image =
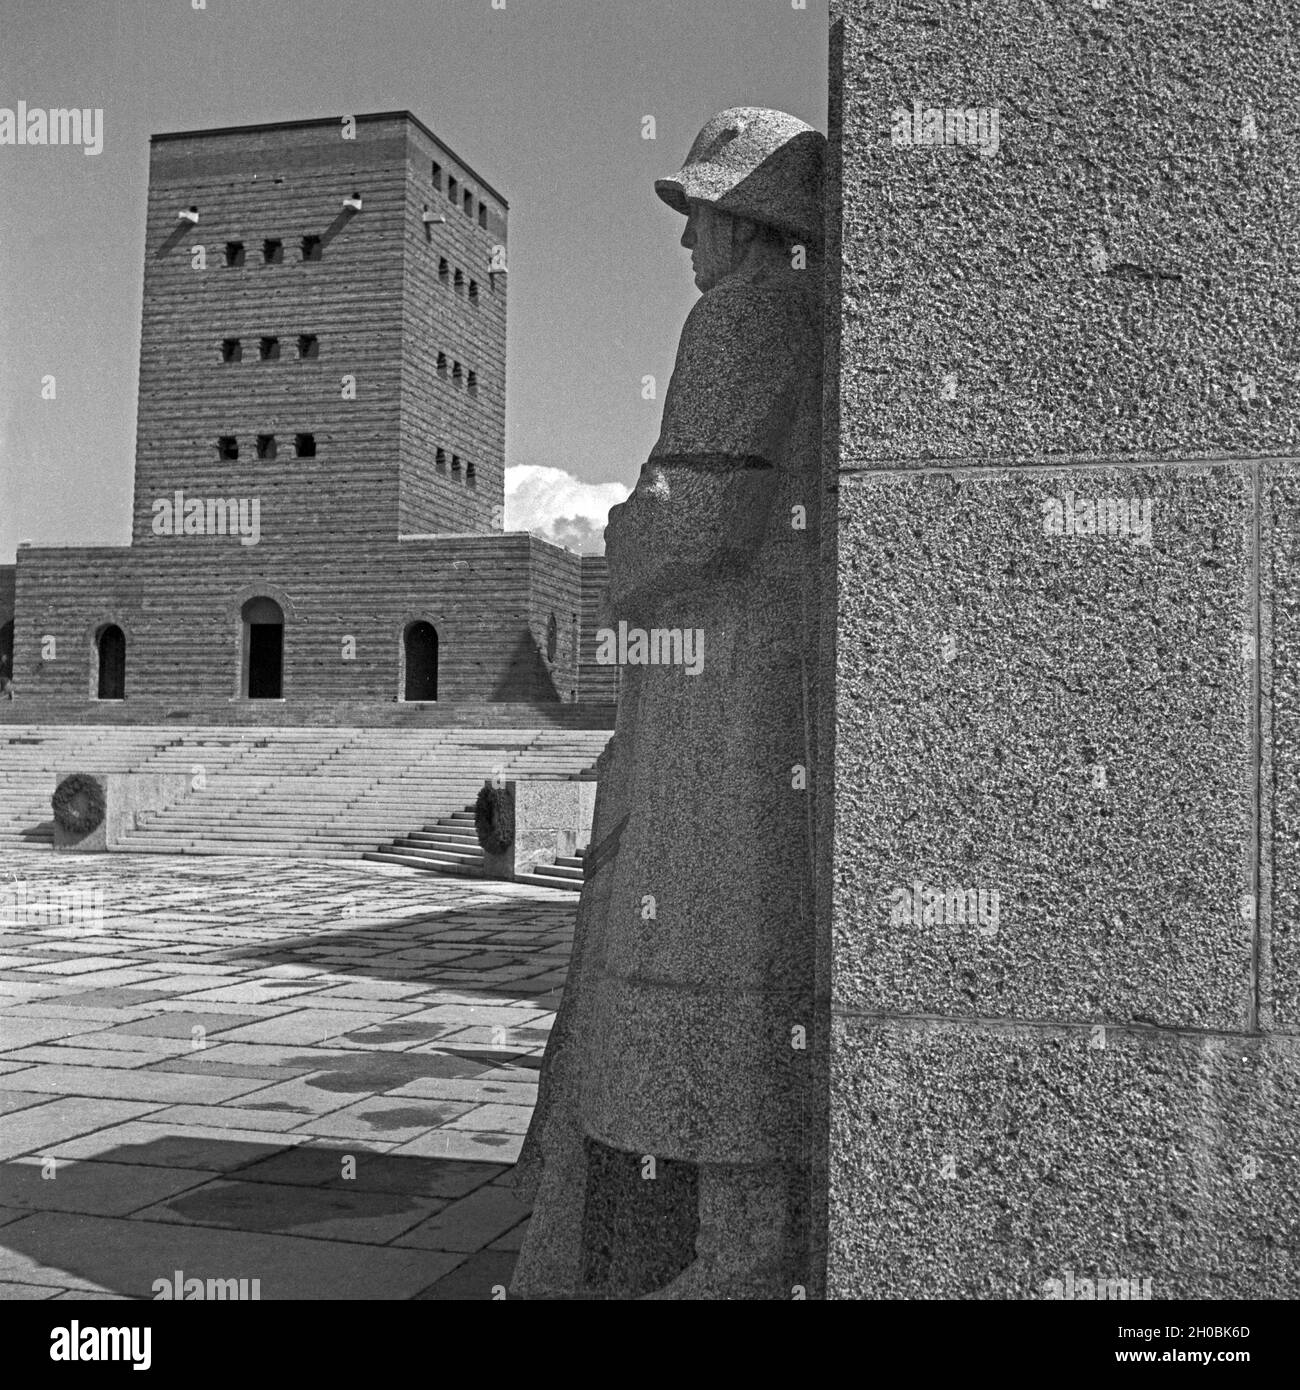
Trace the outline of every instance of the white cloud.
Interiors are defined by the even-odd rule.
[[[536,465],[523,465],[506,468],[504,530],[528,530],[553,543],[589,554],[601,554],[604,550],[603,532],[609,509],[628,498],[631,489],[618,482],[598,484],[583,482],[563,469]]]

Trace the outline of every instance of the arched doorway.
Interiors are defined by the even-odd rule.
[[[256,597],[245,602],[241,609],[244,630],[243,645],[243,671],[242,692],[247,699],[282,699],[284,616],[280,605],[270,598]]]
[[[404,701],[433,701],[437,699],[438,661],[438,638],[436,630],[429,622],[421,620],[408,624],[404,634],[405,679]]]
[[[126,640],[122,629],[115,624],[107,624],[99,629],[96,635],[97,667],[97,699],[102,700],[123,700],[125,696],[126,652]]]
[[[0,687],[4,686],[12,679],[13,671],[14,621],[11,619],[0,625]]]

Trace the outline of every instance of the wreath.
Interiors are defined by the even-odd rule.
[[[502,854],[514,843],[514,799],[509,787],[495,787],[491,782],[487,782],[478,794],[475,805],[475,828],[478,841],[488,854]]]
[[[104,790],[99,780],[91,775],[78,773],[67,776],[57,787],[51,799],[54,819],[68,833],[83,835],[92,832],[103,823],[106,807]]]

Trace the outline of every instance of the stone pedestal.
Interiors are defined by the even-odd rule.
[[[538,865],[555,863],[557,856],[572,856],[589,843],[595,795],[595,782],[536,780],[509,783],[514,793],[515,817],[515,837],[511,852],[511,873],[531,873]]]
[[[190,780],[185,774],[169,773],[150,774],[130,773],[94,774],[103,789],[105,800],[104,818],[99,826],[85,834],[75,834],[54,822],[53,849],[63,852],[93,853],[126,849],[125,832],[135,827],[137,813],[173,805],[187,794]],[[63,771],[56,777],[56,786],[71,774]]]
[[[540,780],[510,781],[503,784],[513,800],[514,835],[511,845],[501,853],[484,852],[484,875],[494,879],[511,879],[517,874],[530,873],[541,864],[554,864],[558,856],[571,856],[589,844],[595,797],[595,782]]]
[[[1298,673],[1293,568],[1297,488],[1297,55],[1295,16],[1281,0],[1221,3],[932,0],[920,10],[834,0],[831,229],[841,255],[828,329],[841,375],[827,418],[838,447],[834,627],[834,801],[821,800],[830,906],[823,918],[823,977],[831,986],[827,1294],[858,1298],[1224,1297],[1300,1294],[1300,1174],[1292,1157],[1300,1084],[1296,933]]]

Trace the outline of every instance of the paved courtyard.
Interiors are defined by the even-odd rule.
[[[33,1299],[153,1297],[156,1280],[259,1279],[261,1298],[491,1299],[508,1280],[529,1215],[506,1185],[536,1098],[536,1075],[567,965],[577,899],[559,891],[445,878],[359,862],[126,855],[76,857],[20,849],[0,858],[0,1297]]]

